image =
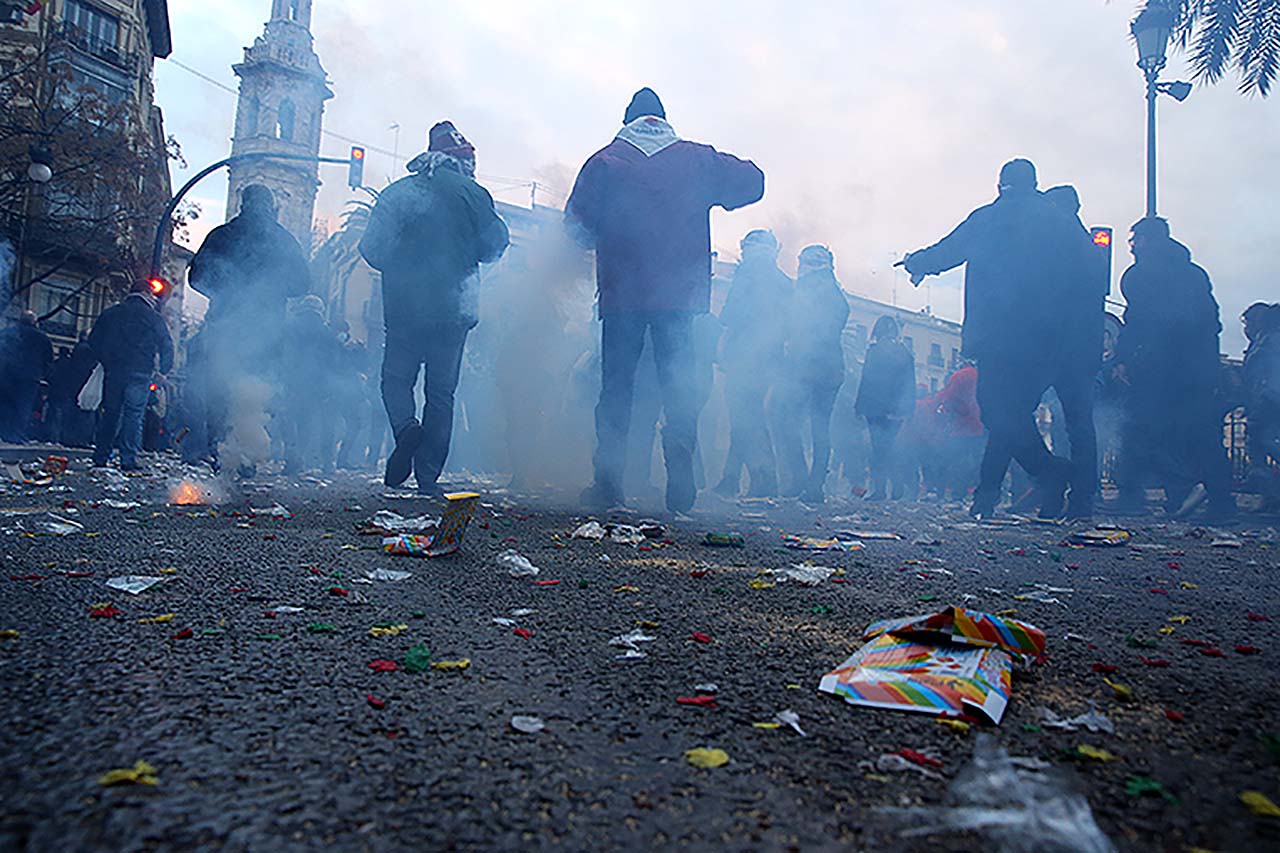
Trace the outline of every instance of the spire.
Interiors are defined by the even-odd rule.
[[[311,14],[312,0],[272,0],[271,21],[282,20],[296,23],[305,28],[309,29],[311,21]]]

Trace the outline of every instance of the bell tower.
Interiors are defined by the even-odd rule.
[[[314,50],[310,29],[312,0],[272,0],[270,17],[264,31],[244,53],[243,61],[232,67],[240,81],[231,155],[262,152],[318,157],[324,102],[333,96],[325,72]],[[259,183],[268,187],[275,197],[281,224],[292,233],[309,256],[314,203],[319,184],[317,164],[266,159],[232,164],[229,169],[227,219],[239,212],[241,190],[248,184]]]

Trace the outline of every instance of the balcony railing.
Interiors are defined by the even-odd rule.
[[[120,50],[116,44],[92,35],[68,21],[63,21],[59,29],[55,31],[56,36],[82,52],[129,73],[134,73],[137,66],[137,60],[134,54]]]

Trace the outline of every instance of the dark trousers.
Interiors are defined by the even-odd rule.
[[[381,375],[382,399],[394,434],[398,436],[405,427],[417,421],[413,394],[420,370],[425,370],[424,392],[425,402],[421,415],[424,437],[414,458],[415,478],[420,489],[435,483],[444,467],[448,454],[452,435],[454,404],[468,328],[453,324],[422,324],[413,326],[387,328]]]
[[[696,409],[694,387],[693,315],[687,312],[639,312],[604,316],[602,324],[601,362],[602,378],[600,397],[595,412],[597,446],[593,461],[596,484],[621,494],[637,367],[647,332],[652,344],[664,409],[663,448],[669,492],[693,489],[693,457],[696,435]]]
[[[1124,498],[1137,502],[1143,499],[1142,490],[1149,481],[1165,486],[1167,492],[1184,492],[1202,482],[1212,502],[1231,503],[1232,473],[1224,448],[1222,418],[1214,404],[1212,377],[1208,370],[1197,371],[1184,369],[1153,377],[1134,376],[1127,400],[1117,472],[1117,481]]]
[[[133,373],[118,374],[108,371],[104,373],[103,390],[103,411],[96,430],[93,460],[96,465],[105,465],[118,441],[122,466],[132,467],[137,465],[137,455],[141,447],[145,412],[150,392],[150,375]]]
[[[1050,454],[1036,426],[1035,412],[1045,392],[1053,383],[1054,369],[1052,364],[1034,361],[1019,363],[1012,360],[980,361],[977,388],[977,399],[981,408],[983,421],[988,430],[988,440],[981,464],[975,500],[997,500],[1011,458],[1016,459],[1031,476],[1039,480],[1061,474],[1066,463]]]
[[[824,485],[829,470],[831,446],[830,427],[832,414],[841,383],[800,377],[789,389],[777,395],[773,420],[776,425],[776,440],[778,461],[784,481],[784,494],[798,494],[805,489],[818,489]],[[809,422],[811,434],[812,460],[810,465],[805,464],[801,427],[805,420]]]
[[[765,494],[775,491],[777,483],[776,461],[765,412],[765,401],[769,391],[768,378],[741,366],[726,372],[725,390],[730,422],[730,446],[723,478],[736,488],[743,465],[748,469],[751,493]]]
[[[869,466],[872,490],[881,493],[886,491],[888,481],[892,480],[895,485],[906,486],[906,482],[899,481],[903,477],[897,464],[896,449],[897,437],[902,426],[902,420],[885,417],[867,417],[867,423],[871,446],[871,456]]]
[[[0,438],[21,443],[30,437],[30,430],[34,407],[39,390],[39,381],[19,378],[7,377],[0,380]]]

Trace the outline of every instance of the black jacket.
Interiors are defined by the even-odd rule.
[[[1058,357],[1068,337],[1063,334],[1065,316],[1076,316],[1081,284],[1089,281],[1087,236],[1077,221],[1034,190],[1004,193],[996,201],[975,210],[939,243],[909,254],[904,265],[911,274],[938,274],[965,263],[963,353],[972,358],[1022,359],[1033,355],[1052,359]]]
[[[1216,377],[1219,363],[1219,336],[1221,329],[1219,310],[1207,271],[1192,262],[1190,250],[1179,242],[1169,239],[1144,249],[1122,276],[1121,290],[1127,304],[1124,316],[1124,327],[1117,343],[1116,361],[1125,364],[1132,378],[1166,373],[1194,374],[1206,381]]]
[[[161,374],[169,372],[173,367],[174,350],[168,329],[161,315],[139,294],[133,294],[120,303],[105,310],[98,318],[89,336],[88,344],[106,372],[126,374],[150,374],[155,368],[155,359],[159,357]]]
[[[44,376],[53,359],[52,345],[47,335],[36,327],[19,323],[0,331],[0,373],[11,379],[26,382],[39,382]]]
[[[915,411],[915,361],[911,351],[899,340],[873,342],[867,351],[861,379],[855,403],[855,411],[865,418],[884,418],[888,417],[909,418]]]
[[[209,298],[210,302],[204,323],[209,328],[228,327],[240,332],[261,329],[266,325],[278,328],[284,323],[287,298],[306,295],[309,291],[310,275],[306,256],[294,237],[278,222],[260,215],[243,213],[209,233],[190,265],[189,280],[193,289]]]
[[[478,304],[472,279],[481,263],[499,259],[510,241],[507,226],[497,214],[490,194],[475,181],[445,164],[432,170],[425,169],[393,183],[380,193],[359,248],[364,259],[382,274],[384,316],[388,327],[435,323],[474,326],[478,320]]]
[[[335,331],[327,325],[321,315],[312,311],[302,311],[287,321],[283,338],[284,366],[282,373],[285,386],[294,392],[304,392],[319,400],[328,399],[339,377],[343,355],[342,345]]]

